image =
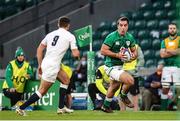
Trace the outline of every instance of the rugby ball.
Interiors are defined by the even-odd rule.
[[[123,50],[123,54],[124,54],[128,57],[121,60],[124,62],[129,61],[130,61],[131,57],[131,52],[130,54],[129,48],[128,50],[127,48]]]

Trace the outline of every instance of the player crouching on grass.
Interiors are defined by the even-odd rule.
[[[112,99],[115,93],[118,89],[120,84],[122,83],[124,84],[122,88],[122,90],[120,96],[121,101],[127,106],[131,108],[135,107],[134,106],[129,99],[128,100],[127,94],[129,90],[129,87],[133,85],[134,83],[134,79],[129,73],[124,71],[122,67],[125,59],[126,61],[127,59],[127,55],[120,51],[123,48],[129,48],[132,54],[132,55],[129,61],[135,60],[137,57],[137,51],[135,46],[136,42],[132,35],[131,34],[127,32],[128,28],[129,21],[127,17],[120,17],[117,22],[117,30],[109,34],[104,41],[104,42],[101,48],[101,54],[105,56],[106,60],[105,61],[105,70],[106,74],[110,76],[111,82],[110,81],[110,86],[108,89],[104,103],[102,107],[102,111],[109,113],[111,113],[113,112],[110,106]]]

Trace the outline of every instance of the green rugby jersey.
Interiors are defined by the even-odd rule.
[[[115,53],[121,52],[120,51],[120,49],[123,48],[130,48],[135,46],[136,42],[134,38],[131,34],[127,32],[124,36],[122,36],[117,32],[119,31],[115,31],[111,33],[110,33],[105,39],[104,43],[102,43],[110,47],[110,50]],[[123,63],[120,59],[107,56],[105,56],[105,65],[109,67],[121,65],[123,65]]]
[[[174,50],[180,48],[180,36],[176,36],[178,37],[171,39],[173,38],[168,37],[164,39],[161,43],[161,49],[164,48],[162,49],[167,49]],[[180,67],[180,55],[176,55],[166,58],[164,58],[165,66],[173,66]]]

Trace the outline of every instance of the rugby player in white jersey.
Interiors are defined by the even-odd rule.
[[[64,76],[65,71],[64,73],[60,68],[60,65],[61,61],[69,47],[70,47],[73,56],[75,57],[79,57],[80,55],[79,51],[76,45],[76,41],[75,36],[68,31],[70,26],[70,19],[64,16],[65,17],[60,17],[58,21],[58,29],[46,35],[46,36],[42,41],[37,49],[38,69],[40,75],[42,75],[41,78],[41,82],[38,90],[23,104],[18,108],[16,110],[17,113],[22,116],[26,115],[24,109],[33,103],[37,101],[43,96],[47,93],[48,90],[52,85],[55,81],[58,75]],[[68,87],[69,81],[68,79],[66,80],[61,81],[61,90],[64,94],[62,95],[66,95],[65,94]],[[59,107],[58,111],[59,110],[63,112],[69,112],[69,110],[65,107],[63,102]],[[45,57],[43,59],[43,51],[46,49]],[[64,97],[63,96],[59,96],[62,97]]]

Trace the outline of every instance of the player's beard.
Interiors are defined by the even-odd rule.
[[[175,32],[174,33],[170,33],[169,32],[170,36],[174,37],[178,34]]]

